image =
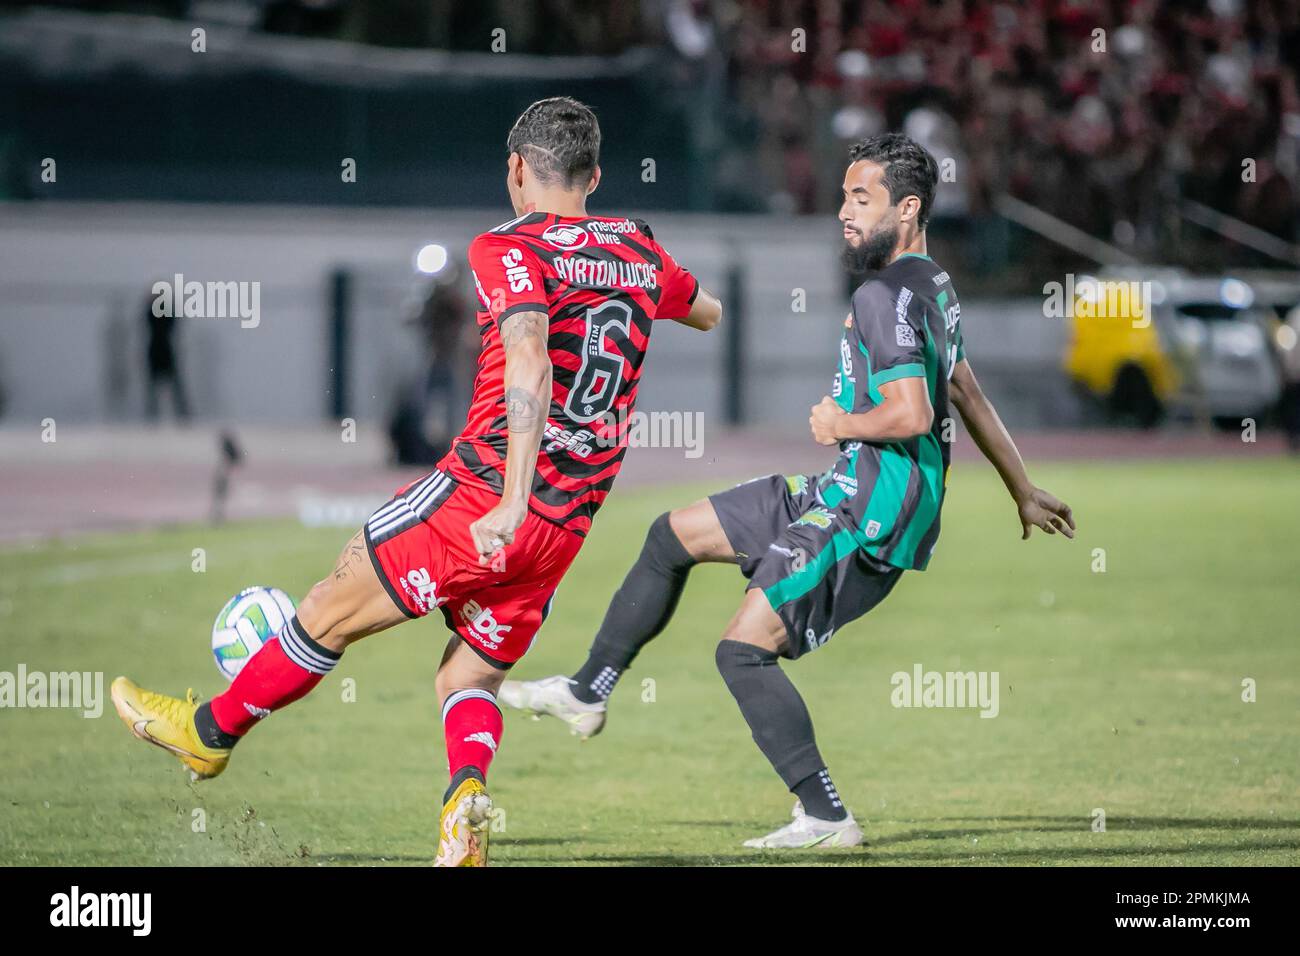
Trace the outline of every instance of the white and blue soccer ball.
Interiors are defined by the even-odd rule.
[[[277,588],[261,586],[252,586],[242,590],[228,601],[216,618],[212,631],[212,650],[216,665],[225,677],[232,681],[251,657],[273,636],[283,629],[296,612],[296,604],[285,592]]]

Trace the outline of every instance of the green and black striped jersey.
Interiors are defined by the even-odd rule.
[[[839,362],[831,396],[848,413],[868,412],[883,400],[879,389],[884,384],[908,377],[924,377],[935,414],[930,432],[907,441],[881,442],[844,441],[835,465],[818,479],[818,496],[826,508],[836,513],[838,549],[858,548],[878,562],[905,569],[924,570],[938,538],[950,453],[949,444],[944,439],[945,421],[949,419],[948,382],[953,368],[964,356],[960,324],[960,307],[947,273],[926,255],[905,254],[884,267],[855,291],[841,340]]]

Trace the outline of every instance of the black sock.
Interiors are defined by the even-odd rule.
[[[587,703],[595,703],[607,699],[622,672],[622,668],[612,666],[590,655],[587,660],[573,677],[574,683],[570,689],[578,699]]]
[[[817,773],[806,778],[790,789],[802,803],[805,814],[819,819],[835,821],[845,819],[847,813],[827,770],[824,768]]]
[[[197,710],[194,718],[196,731],[202,743],[206,746],[221,749],[227,749],[231,748],[242,739],[240,736],[229,734],[221,730],[212,715],[209,702],[204,702]]]
[[[811,719],[800,695],[778,664],[778,654],[743,642],[722,639],[716,651],[716,660],[719,671],[738,704],[756,743],[790,790],[794,790],[809,778],[816,778],[826,765],[817,748]],[[823,795],[811,806],[805,801],[805,811],[813,816],[825,819],[842,819],[845,815],[842,805],[836,814],[824,816],[831,801]]]
[[[572,693],[581,701],[593,704],[607,699],[617,680],[644,646],[666,627],[675,610],[691,569],[696,563],[671,528],[668,513],[663,513],[652,523],[639,557],[612,600],[590,650],[588,660],[573,677]]]
[[[449,785],[444,794],[443,801],[444,805],[449,800],[455,791],[466,779],[475,778],[485,783],[484,773],[478,767],[471,765],[466,765],[458,770],[452,777]]]

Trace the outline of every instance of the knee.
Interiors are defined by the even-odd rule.
[[[340,600],[341,595],[338,585],[329,578],[316,582],[297,606],[297,616],[299,623],[308,636],[331,651],[342,653],[348,646],[365,635],[355,631]]]
[[[435,689],[436,695],[439,700],[444,700],[452,693],[461,688],[455,685],[459,683],[454,676],[449,673],[448,669],[445,667],[439,670],[435,678]]]
[[[451,695],[461,690],[482,690],[490,693],[495,697],[506,675],[506,671],[494,668],[466,666],[463,659],[458,660],[454,654],[443,661],[435,677],[435,691],[439,700],[444,700]],[[459,638],[451,638],[455,643]]]
[[[315,583],[297,606],[297,614],[304,627],[315,639],[319,639],[313,627],[322,634],[329,629],[330,623],[324,620],[324,611],[328,607],[332,586],[330,579],[326,578]]]
[[[669,571],[680,572],[688,570],[697,562],[687,549],[672,527],[670,512],[664,512],[655,519],[648,530],[643,548],[643,552]]]
[[[715,653],[715,663],[720,674],[729,684],[738,676],[744,673],[747,668],[765,666],[776,662],[779,656],[776,652],[725,636],[717,646]]]
[[[730,670],[736,665],[736,653],[733,645],[738,643],[725,637],[718,644],[715,650],[715,664],[720,674],[726,679]]]
[[[451,666],[442,666],[435,677],[435,689],[437,697],[441,700],[460,690],[475,689],[482,689],[493,690],[489,687],[480,687],[481,681],[474,679],[474,675],[467,675],[462,669]]]

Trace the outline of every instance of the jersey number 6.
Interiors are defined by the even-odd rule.
[[[608,334],[616,330],[621,331],[625,340],[630,340],[631,307],[625,303],[611,300],[587,311],[585,318],[585,335],[581,351],[582,361],[568,394],[565,411],[569,418],[578,423],[590,423],[606,413],[620,393],[623,380],[624,357],[620,352],[607,349],[605,344]]]

